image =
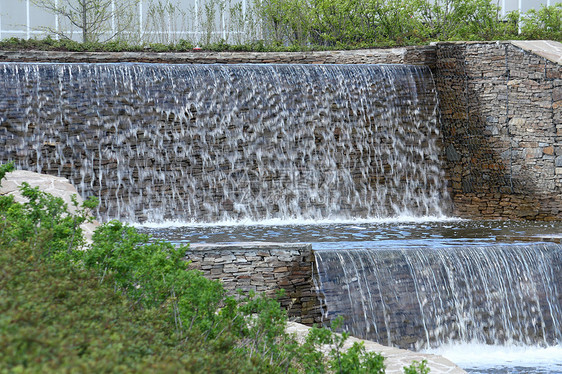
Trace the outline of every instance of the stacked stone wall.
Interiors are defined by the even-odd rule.
[[[192,244],[186,255],[186,260],[190,261],[190,267],[202,271],[205,276],[211,279],[220,280],[226,289],[233,294],[238,290],[263,293],[274,298],[279,290],[285,290],[284,296],[280,298],[281,305],[288,310],[289,317],[295,321],[310,325],[321,322],[321,311],[313,281],[313,266],[314,258],[310,244],[251,243],[238,243],[234,244]]]
[[[474,218],[561,219],[562,193],[562,77],[560,65],[507,43],[440,43],[427,47],[335,52],[281,53],[191,53],[179,54],[16,52],[0,52],[0,61],[85,62],[115,62],[120,61],[194,63],[400,63],[428,65],[432,67],[440,99],[443,145],[443,159],[457,216]],[[263,246],[254,244],[251,248],[238,245],[194,245],[186,257],[194,268],[199,269],[212,279],[221,279],[227,289],[251,290],[273,294],[279,289],[286,289],[287,295],[281,301],[291,315],[304,323],[319,322],[321,314],[312,280],[313,258],[310,246],[288,245]],[[41,160],[47,160],[41,171],[65,175],[89,160],[85,156],[87,150],[69,147],[68,140],[85,136],[94,139],[101,155],[101,142],[95,133],[85,134],[78,124],[95,115],[90,108],[78,107],[75,120],[65,124],[65,130],[40,128],[46,118],[26,130],[34,132],[35,143],[22,147],[14,157],[4,154],[11,143],[19,144],[25,132],[18,126],[12,133],[0,127],[0,155],[2,159],[28,160],[30,165],[36,165]],[[75,184],[95,186],[99,168],[107,169],[116,168],[117,160],[108,158],[99,162],[91,162],[96,173],[74,180]],[[166,133],[175,120],[162,115],[158,121],[166,125]],[[117,135],[121,129],[102,129],[111,135]],[[56,166],[51,157],[65,160]],[[165,185],[160,193],[166,193],[172,187]],[[52,115],[47,110],[42,115]]]
[[[562,102],[562,92],[561,65],[505,42],[501,43],[437,43],[434,75],[440,98],[441,118],[443,129],[443,157],[448,177],[450,192],[454,202],[454,214],[465,218],[550,220],[562,218],[562,137],[562,126],[560,106]]]
[[[443,159],[448,176],[449,190],[454,202],[454,214],[468,218],[543,219],[560,219],[562,215],[561,203],[562,173],[562,115],[560,109],[562,101],[562,84],[560,64],[526,51],[509,42],[438,43],[428,46],[372,50],[277,53],[245,52],[190,52],[184,53],[88,52],[0,51],[0,61],[61,62],[121,62],[225,64],[234,63],[337,63],[350,64],[379,63],[428,65],[432,67],[441,103],[443,138]],[[60,174],[60,170],[50,170],[52,165],[42,171]],[[6,144],[7,139],[1,139],[1,144]]]

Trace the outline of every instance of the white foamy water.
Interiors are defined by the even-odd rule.
[[[342,327],[354,336],[404,348],[417,349],[442,346],[451,342],[478,342],[511,345],[552,345],[562,340],[562,309],[560,303],[561,280],[559,274],[562,257],[562,247],[557,244],[542,244],[496,245],[489,243],[450,247],[445,240],[428,248],[425,242],[434,240],[431,235],[426,239],[409,244],[410,240],[396,240],[391,249],[383,248],[382,243],[374,241],[372,245],[352,250],[342,242],[314,251],[318,280],[318,292],[323,295],[325,320],[332,320],[339,315],[347,316]],[[404,237],[408,228],[404,227],[396,232]]]
[[[557,345],[548,347],[526,346],[501,346],[463,343],[461,344],[445,345],[437,348],[426,350],[423,352],[441,355],[455,363],[470,373],[526,373],[530,374],[543,373],[547,373],[551,374],[562,373],[562,345]]]
[[[467,221],[460,218],[442,215],[436,216],[419,216],[401,215],[397,216],[380,218],[358,218],[310,219],[276,219],[254,220],[250,219],[240,220],[226,220],[210,223],[204,223],[195,221],[173,220],[146,222],[145,223],[129,222],[132,225],[139,228],[156,229],[187,227],[207,227],[212,226],[216,227],[233,226],[290,226],[333,225],[351,225],[356,224],[360,225],[371,224],[377,225],[382,224],[391,224],[410,223],[415,224],[420,223],[449,222],[454,222]]]

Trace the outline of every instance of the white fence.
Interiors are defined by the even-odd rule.
[[[131,0],[130,11],[134,18],[125,34],[134,42],[141,41],[167,43],[185,39],[197,44],[204,44],[222,39],[230,43],[236,43],[256,37],[260,32],[252,8],[252,0]],[[57,31],[62,32],[76,40],[81,40],[81,34],[78,29],[65,22],[65,20],[34,5],[31,0],[0,0],[0,39],[14,37],[27,39],[40,38]],[[502,8],[502,13],[518,10],[523,13],[532,8],[538,9],[542,5],[552,5],[559,0],[497,0],[497,5]],[[106,32],[109,36],[116,31],[116,23],[114,19]]]
[[[259,31],[252,20],[250,0],[127,0],[129,7],[128,11],[130,18],[127,23],[127,28],[123,33],[115,19],[109,20],[105,31],[101,33],[110,36],[119,31],[134,42],[142,41],[168,43],[183,39],[204,44],[221,39],[231,43],[239,42]],[[66,18],[55,15],[36,5],[30,0],[0,0],[0,39],[14,37],[26,39],[35,38],[42,38],[48,35],[56,36],[57,31],[79,41],[82,37],[81,30],[70,24]],[[125,0],[110,0],[115,10],[115,4]],[[51,0],[54,5],[61,0]]]

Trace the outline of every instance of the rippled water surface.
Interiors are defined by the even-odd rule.
[[[562,223],[556,222],[476,221],[452,219],[438,219],[434,218],[420,219],[397,218],[397,219],[346,221],[309,221],[287,222],[278,221],[237,223],[220,223],[213,225],[192,224],[172,222],[155,225],[147,224],[139,227],[141,231],[151,234],[156,238],[167,240],[177,244],[198,243],[266,241],[275,242],[312,243],[315,249],[381,248],[413,246],[418,247],[452,246],[459,245],[483,245],[507,241],[530,240],[530,237],[536,236],[538,242],[541,236],[554,236],[562,234]]]
[[[156,238],[170,241],[177,244],[231,242],[276,242],[311,243],[316,250],[350,249],[429,248],[496,245],[500,243],[541,241],[543,237],[553,237],[562,236],[562,223],[554,222],[476,221],[442,218],[407,218],[343,221],[311,221],[226,222],[209,225],[172,222],[161,224],[146,224],[139,227],[140,231],[151,234]],[[495,374],[503,373],[532,374],[562,373],[562,349],[560,345],[548,347],[487,345],[481,344],[460,343],[456,345],[446,345],[431,349],[427,352],[441,355],[449,359],[470,373]]]

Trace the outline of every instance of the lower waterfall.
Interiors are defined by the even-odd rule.
[[[315,250],[318,288],[323,300],[325,321],[340,315],[344,316],[344,329],[355,336],[405,348],[422,349],[454,342],[496,344],[531,344],[548,345],[562,342],[562,246],[555,244],[536,244],[532,245],[503,245],[480,247],[467,247],[400,249]]]

